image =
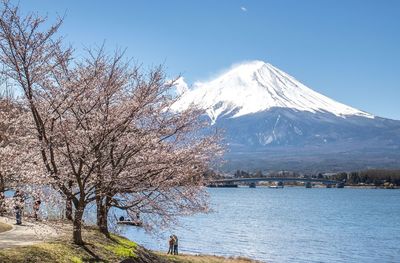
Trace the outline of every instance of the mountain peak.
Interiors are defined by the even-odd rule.
[[[263,67],[266,67],[271,66],[270,64],[260,60],[252,60],[254,61],[249,61],[238,64],[236,64],[232,66],[230,71],[235,70],[243,71],[247,70],[251,71],[252,70],[257,70]]]
[[[261,70],[268,70],[273,67],[272,66],[272,65],[259,60],[253,60],[255,61],[250,61],[238,64],[233,65],[230,69],[216,78],[215,80],[217,80],[221,78],[238,77],[246,77],[244,76],[250,77],[255,73]]]
[[[303,111],[315,113],[320,112],[330,113],[345,118],[346,116],[355,115],[370,118],[374,118],[374,116],[338,102],[314,91],[301,83],[291,76],[270,64],[259,60],[255,60],[235,65],[229,70],[211,81],[194,83],[191,89],[184,93],[181,99],[174,106],[175,109],[180,110],[187,108],[190,104],[194,103],[205,109],[214,123],[218,118],[224,116],[229,116],[233,118],[245,115],[268,110],[272,108],[289,108],[298,111]]]

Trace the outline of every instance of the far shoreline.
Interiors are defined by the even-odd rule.
[[[346,185],[342,188],[332,187],[333,188],[328,188],[324,186],[318,185],[317,185],[310,188],[321,189],[373,189],[392,190],[399,190],[400,188],[400,187],[386,188],[382,186],[362,185]],[[283,188],[307,188],[303,185],[287,185],[285,184]],[[269,185],[258,185],[254,188],[269,188]],[[249,188],[249,186],[247,185],[238,185],[237,189],[238,188]],[[227,188],[225,187],[207,187],[210,188]]]

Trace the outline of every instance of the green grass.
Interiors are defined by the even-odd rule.
[[[119,257],[124,258],[137,258],[137,256],[135,252],[137,249],[137,244],[131,241],[116,235],[111,234],[111,239],[115,241],[113,244],[108,245],[104,246],[105,249],[113,253]]]
[[[58,240],[58,241],[42,243],[29,246],[9,248],[10,249],[0,249],[0,262],[8,262],[12,263],[23,262],[39,262],[48,263],[59,262],[64,263],[103,262],[118,262],[124,259],[131,258],[137,258],[137,253],[138,248],[137,244],[122,237],[113,234],[110,239],[104,236],[96,230],[91,229],[87,229],[84,233],[85,246],[77,246],[68,240]]]
[[[70,244],[56,243],[43,243],[35,245],[22,247],[16,247],[8,249],[4,249],[0,250],[0,262],[7,262],[11,263],[24,262],[41,262],[45,263],[56,262],[77,262],[83,262],[82,258],[86,255],[80,251],[76,249]]]
[[[0,233],[8,231],[12,229],[12,226],[8,224],[0,222]]]
[[[34,263],[38,262],[45,263],[53,263],[57,262],[62,263],[107,262],[119,262],[124,259],[130,259],[134,262],[144,262],[149,263],[153,262],[162,263],[248,263],[253,261],[247,259],[237,258],[227,258],[203,255],[202,256],[186,255],[173,256],[160,253],[155,253],[146,249],[127,239],[117,235],[112,234],[108,239],[97,230],[92,228],[86,228],[83,233],[83,237],[86,242],[84,246],[78,246],[73,244],[69,239],[70,233],[56,241],[37,244],[29,246],[0,249],[0,262],[15,263]]]
[[[71,262],[74,263],[83,263],[82,259],[78,257],[74,256],[71,258]]]

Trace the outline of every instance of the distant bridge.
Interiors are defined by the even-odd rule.
[[[312,183],[318,183],[326,185],[327,187],[331,187],[333,185],[338,185],[341,189],[345,184],[341,181],[324,179],[320,178],[309,178],[287,177],[261,177],[259,178],[237,178],[221,179],[213,180],[209,182],[209,186],[225,186],[234,185],[238,183],[246,183],[251,186],[255,187],[256,183],[261,182],[303,182],[305,183],[306,187],[311,186]]]

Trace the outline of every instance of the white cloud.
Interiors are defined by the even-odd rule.
[[[240,7],[240,8],[243,12],[247,12],[247,8],[243,6]]]

